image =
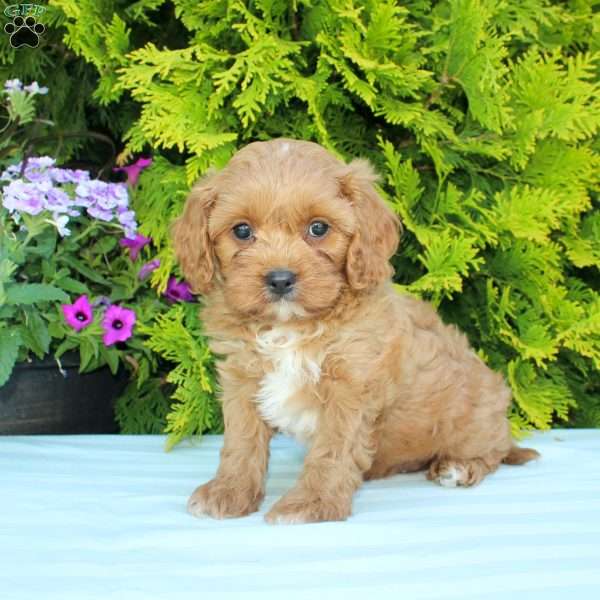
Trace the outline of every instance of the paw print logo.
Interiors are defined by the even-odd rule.
[[[25,46],[32,48],[36,48],[39,43],[39,36],[43,34],[45,30],[44,25],[36,22],[36,20],[33,16],[29,16],[25,19],[19,15],[13,18],[12,23],[7,23],[4,28],[5,32],[10,35],[10,43],[13,48],[19,48]]]

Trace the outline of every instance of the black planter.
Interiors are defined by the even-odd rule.
[[[52,357],[16,365],[8,382],[0,388],[0,434],[65,434],[88,433],[114,433],[118,431],[118,426],[114,419],[114,403],[126,384],[125,376],[114,377],[107,367],[85,374],[78,374],[78,355],[64,355],[61,360],[64,376]]]

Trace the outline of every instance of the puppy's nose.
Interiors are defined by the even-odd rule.
[[[266,276],[266,285],[270,292],[279,296],[284,296],[292,291],[296,280],[296,275],[292,272],[288,270],[272,270]]]

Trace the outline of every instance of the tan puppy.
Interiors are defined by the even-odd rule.
[[[286,139],[252,143],[234,155],[225,169],[200,181],[191,191],[182,217],[174,224],[174,245],[182,270],[196,292],[204,294],[202,318],[214,352],[225,357],[218,363],[226,433],[216,478],[196,489],[187,507],[194,516],[205,514],[218,518],[243,516],[258,510],[263,496],[272,432],[281,430],[307,443],[309,448],[299,482],[265,515],[268,522],[295,523],[346,519],[351,513],[353,492],[367,479],[428,468],[428,477],[446,486],[475,485],[502,463],[521,464],[537,456],[537,452],[513,446],[506,413],[512,395],[501,375],[490,370],[469,347],[466,337],[453,326],[444,325],[429,304],[397,293],[389,282],[393,271],[388,261],[397,249],[399,222],[372,187],[376,178],[369,164],[360,159],[345,165],[317,144]]]

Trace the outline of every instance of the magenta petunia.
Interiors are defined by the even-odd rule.
[[[92,307],[86,295],[82,295],[72,304],[62,304],[62,310],[66,323],[78,332],[93,322],[93,316]]]
[[[188,283],[184,281],[178,282],[175,277],[171,277],[168,282],[165,295],[169,300],[189,302],[195,300]]]
[[[105,346],[109,346],[119,342],[123,342],[130,338],[136,321],[136,314],[133,310],[121,307],[117,305],[110,305],[106,311],[103,318],[102,325],[104,331],[103,340]]]
[[[146,278],[155,270],[160,266],[160,259],[153,259],[141,267],[138,273],[138,279],[143,280]]]
[[[146,245],[151,242],[151,238],[138,234],[137,234],[132,238],[124,238],[120,240],[119,244],[123,247],[129,248],[129,252],[131,260],[134,261],[136,260],[142,248]]]
[[[125,172],[127,175],[127,181],[131,186],[135,186],[142,170],[146,168],[152,164],[152,158],[146,158],[140,157],[136,162],[131,165],[124,167],[117,167],[112,170],[118,172]]]

